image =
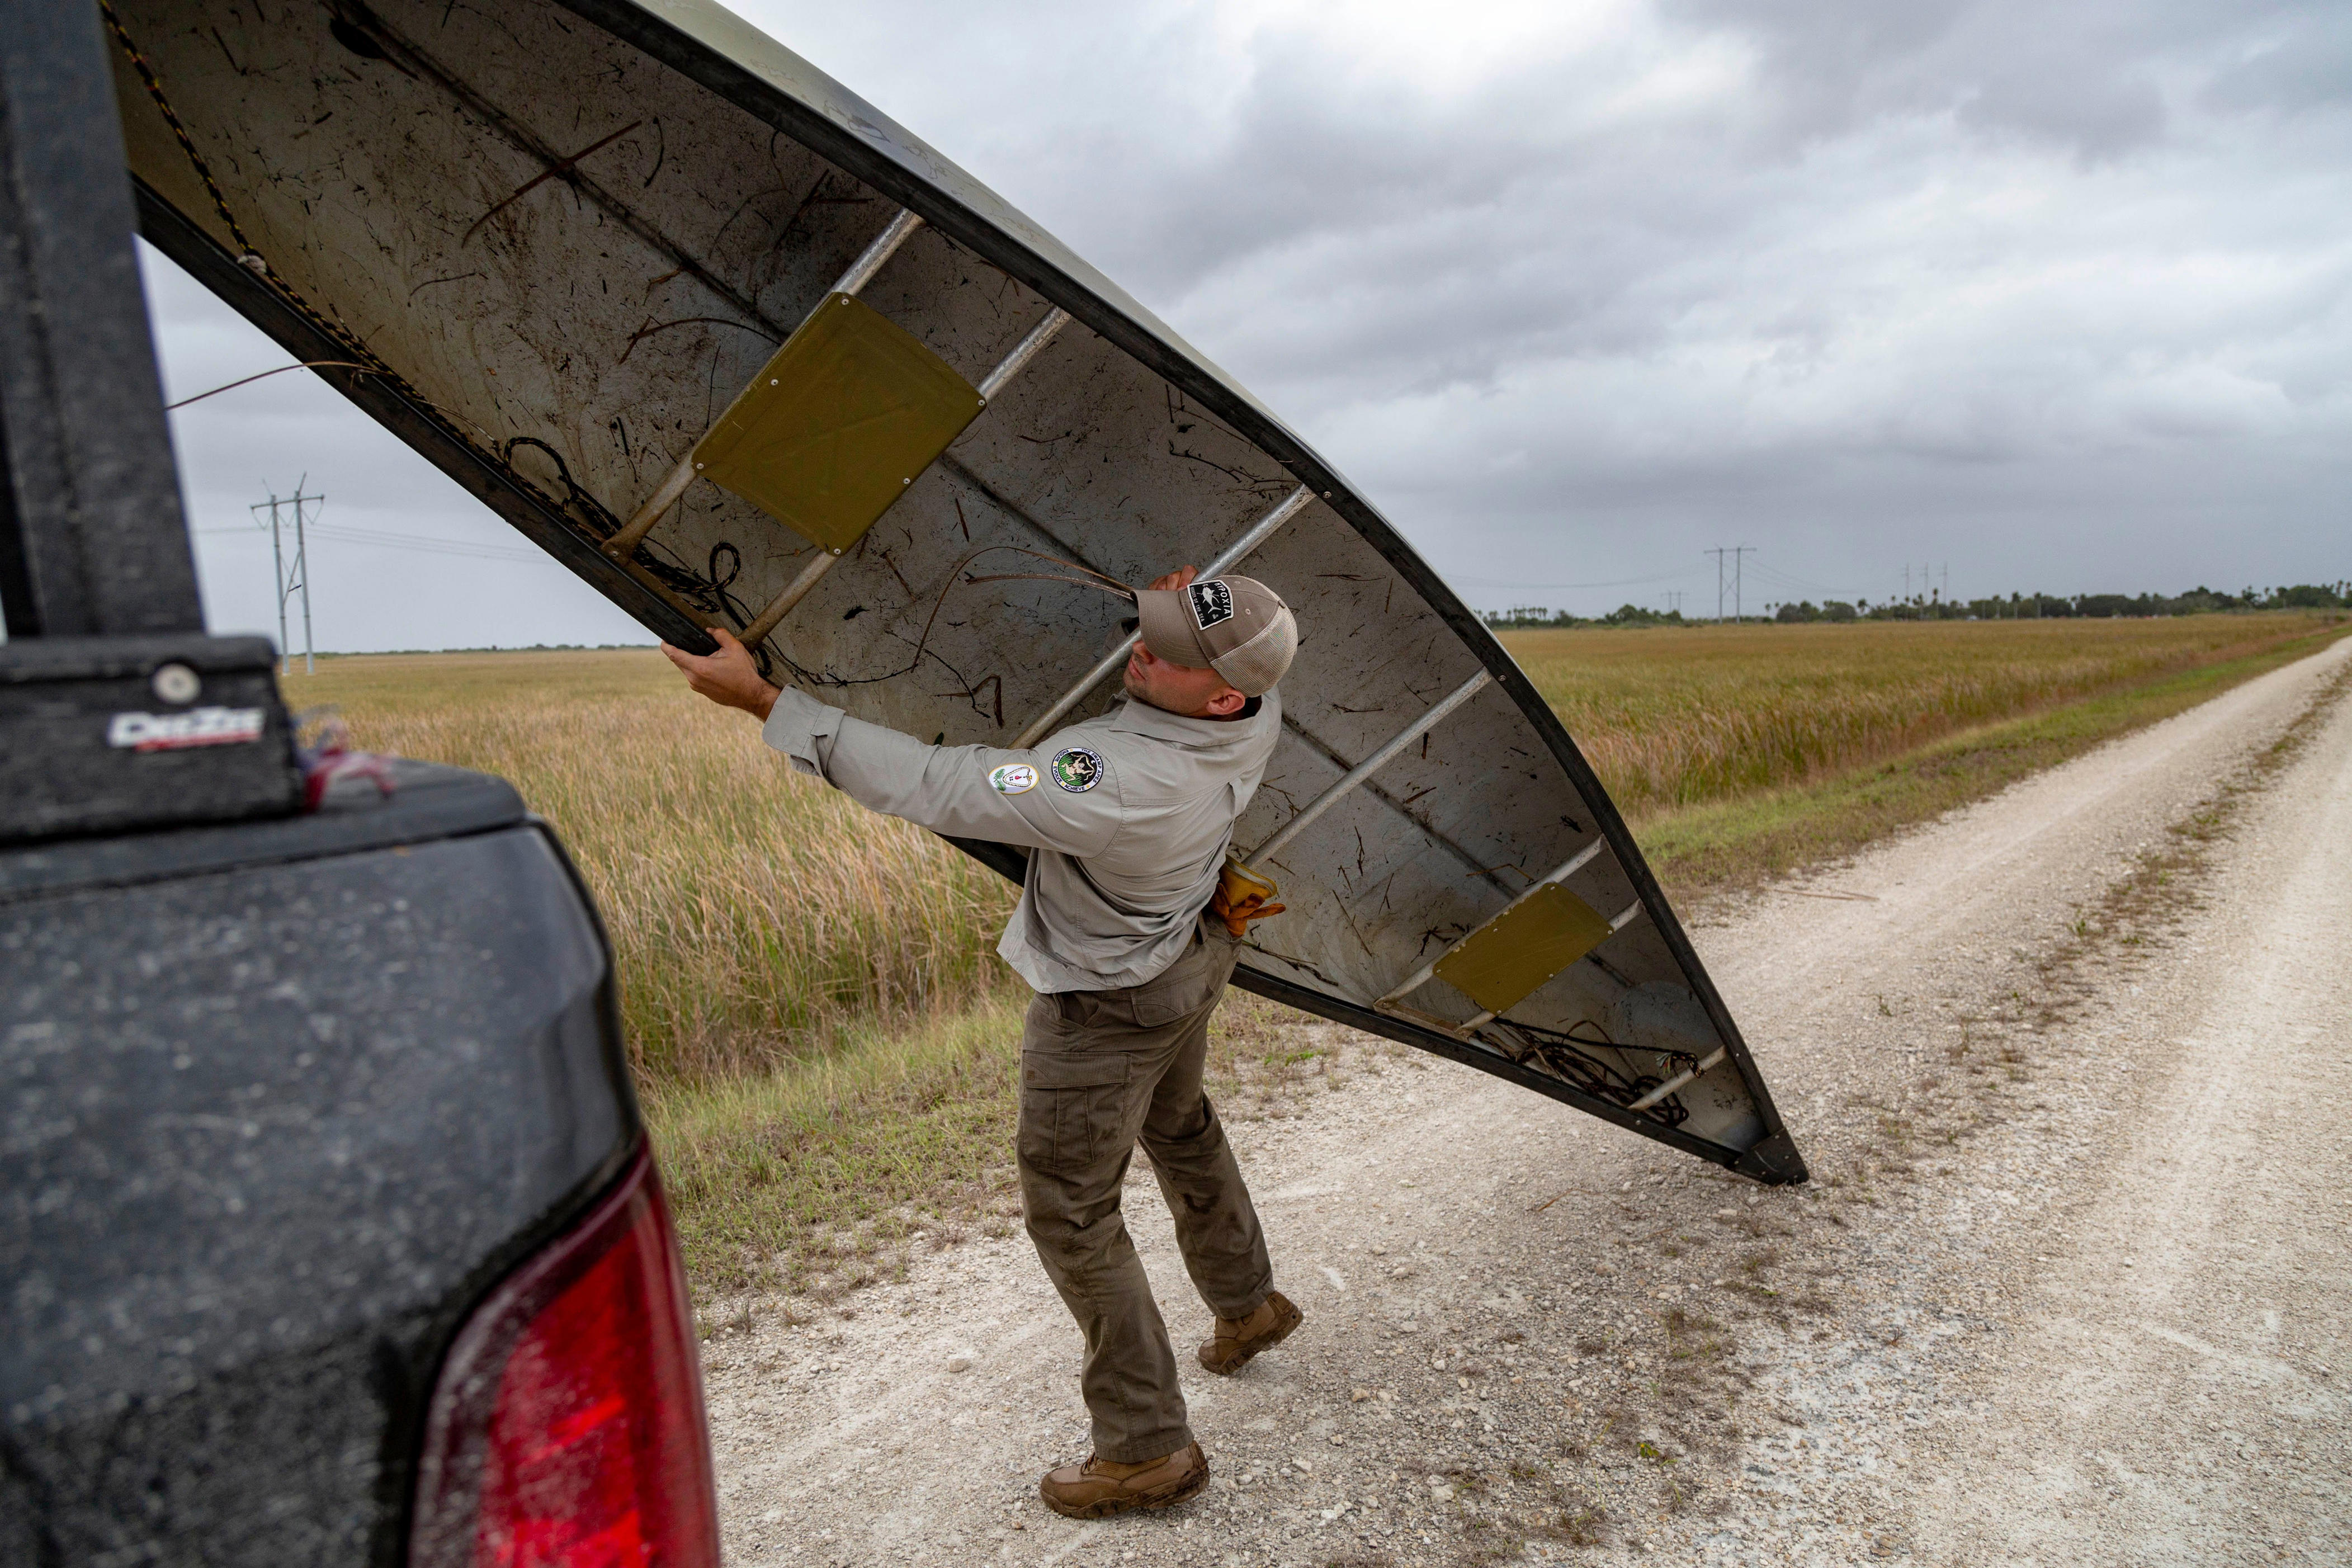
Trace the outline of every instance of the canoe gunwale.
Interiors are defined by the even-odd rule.
[[[1495,1051],[1484,1049],[1389,1015],[1362,1008],[1244,963],[1236,967],[1234,984],[1255,994],[1481,1070],[1710,1163],[1775,1185],[1805,1179],[1801,1161],[1790,1174],[1784,1166],[1749,1159],[1751,1152],[1693,1136],[1524,1066]],[[1777,1129],[1759,1142],[1787,1135]]]

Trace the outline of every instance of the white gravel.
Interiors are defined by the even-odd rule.
[[[781,1301],[706,1346],[728,1556],[734,1564],[932,1563],[1292,1564],[1548,1562],[1626,1556],[1672,1563],[2192,1563],[2352,1561],[2346,1413],[2352,1329],[2346,1296],[2352,1025],[2352,702],[2332,701],[2198,866],[2126,878],[2326,692],[2352,655],[2343,644],[1836,868],[1717,912],[1694,933],[1813,1167],[1806,1188],[1762,1190],[1474,1072],[1411,1054],[1313,1101],[1303,1116],[1236,1129],[1284,1287],[1308,1314],[1294,1340],[1231,1380],[1195,1373],[1186,1391],[1218,1479],[1199,1500],[1161,1514],[1076,1525],[1035,1500],[1038,1474],[1086,1453],[1075,1331],[1020,1235],[956,1247],[853,1299],[856,1315],[783,1328]],[[1181,1342],[1206,1330],[1148,1177],[1128,1189],[1129,1221]]]

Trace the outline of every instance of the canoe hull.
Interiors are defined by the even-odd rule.
[[[1303,641],[1285,691],[1286,735],[1234,840],[1249,851],[1434,704],[1483,671],[1488,683],[1266,861],[1289,912],[1255,926],[1237,983],[1283,1001],[1463,1061],[1763,1181],[1803,1180],[1804,1169],[1731,1018],[1591,767],[1505,651],[1368,501],[1248,394],[1111,284],[942,157],[740,20],[700,1],[521,0],[490,15],[415,0],[297,9],[266,25],[222,0],[120,0],[119,91],[144,227],[152,240],[301,358],[364,364],[323,376],[652,631],[693,646],[706,625],[744,626],[823,549],[713,484],[696,483],[621,562],[602,548],[902,207],[925,220],[857,294],[975,386],[1057,308],[1072,319],[777,626],[761,651],[776,679],[924,739],[1008,745],[1122,637],[1118,601],[1046,582],[970,584],[971,575],[1035,568],[1014,550],[1043,552],[1131,582],[1215,556],[1304,487],[1307,500],[1236,568],[1272,583],[1298,611]],[[1397,984],[1598,840],[1567,888],[1621,930],[1492,1021],[1441,980],[1384,1005]],[[1669,1097],[1636,1110],[1643,1093],[1698,1067]],[[965,846],[1012,875],[1018,852]],[[1102,710],[1108,684],[1071,710],[1073,720]]]

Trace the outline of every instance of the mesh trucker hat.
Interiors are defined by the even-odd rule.
[[[1253,699],[1272,689],[1288,669],[1297,648],[1297,625],[1292,611],[1272,589],[1248,577],[1231,576],[1199,581],[1181,590],[1135,590],[1140,637],[1153,656],[1185,668],[1215,669],[1234,689]]]

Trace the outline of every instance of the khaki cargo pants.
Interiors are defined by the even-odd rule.
[[[1241,1320],[1264,1302],[1271,1285],[1270,1263],[1257,1216],[1202,1082],[1208,1023],[1235,963],[1240,944],[1219,924],[1204,923],[1193,944],[1163,973],[1140,985],[1115,990],[1038,994],[1027,1011],[1022,1047],[1020,1118],[1016,1146],[1027,1227],[1044,1265],[1085,1335],[1082,1390],[1092,1418],[1095,1454],[1111,1462],[1138,1463],[1172,1453],[1192,1442],[1171,1340],[1124,1223],[1119,1200],[1133,1149],[1139,1140],[1158,1178],[1190,1277],[1213,1314]]]

